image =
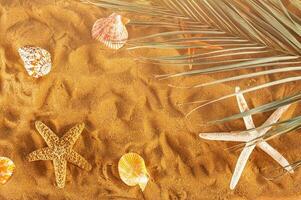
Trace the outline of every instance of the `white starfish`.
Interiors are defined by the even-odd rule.
[[[218,133],[201,133],[199,136],[202,138],[210,140],[232,141],[239,142],[245,142],[246,144],[239,157],[232,177],[230,185],[230,189],[233,190],[237,184],[250,155],[256,146],[257,146],[262,150],[273,158],[277,162],[288,171],[292,174],[294,172],[292,167],[290,167],[288,162],[280,153],[267,143],[268,142],[263,141],[257,144],[252,144],[250,141],[263,135],[272,127],[268,127],[260,130],[261,131],[253,130],[248,132],[244,132],[240,134],[233,133],[229,132],[229,133],[224,132]],[[287,105],[277,109],[266,121],[262,126],[267,126],[277,122],[281,116],[289,107],[289,105]],[[249,110],[248,106],[245,99],[243,95],[240,91],[240,87],[236,87],[235,92],[236,90],[236,97],[240,111],[240,112],[244,112]],[[251,114],[243,117],[244,122],[247,130],[256,128],[255,127]]]

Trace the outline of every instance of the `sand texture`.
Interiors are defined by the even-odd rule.
[[[0,200],[129,200],[134,199],[143,200],[242,200],[249,199],[268,200],[273,199],[296,200],[301,193],[301,170],[297,169],[294,175],[286,175],[274,181],[266,181],[262,174],[278,166],[274,161],[259,149],[254,150],[235,191],[229,189],[230,179],[240,152],[230,151],[226,149],[237,143],[208,141],[199,138],[197,133],[220,131],[243,130],[244,126],[242,119],[223,124],[203,126],[205,122],[234,114],[239,112],[236,102],[234,98],[203,108],[186,119],[185,115],[193,106],[179,107],[178,103],[204,99],[213,99],[233,92],[237,82],[227,83],[201,89],[184,90],[168,87],[167,83],[180,84],[189,84],[214,80],[223,75],[198,76],[190,79],[184,78],[167,81],[158,81],[152,75],[184,70],[182,67],[174,68],[138,62],[127,52],[122,50],[117,52],[105,48],[99,43],[91,38],[90,30],[96,20],[112,13],[96,7],[69,0],[0,0],[0,156],[10,157],[16,164],[15,174],[7,184],[0,187]],[[75,151],[82,155],[92,166],[92,170],[88,172],[68,163],[66,185],[63,190],[56,187],[52,161],[27,162],[25,158],[28,153],[47,145],[35,129],[34,124],[36,120],[42,121],[60,137],[75,124],[83,122],[87,125],[74,147]],[[140,191],[139,187],[128,187],[120,180],[117,169],[118,159],[127,152],[135,152],[141,155],[145,160],[151,179],[144,192]],[[35,45],[46,49],[52,54],[53,68],[50,74],[40,79],[29,78],[16,49],[25,45]],[[292,83],[244,95],[250,107],[257,106],[296,92],[301,89],[300,84]],[[301,160],[301,135],[296,132],[279,137],[269,142],[291,162]],[[240,82],[239,87],[244,88],[288,76],[288,73],[275,76],[266,76]],[[293,105],[281,120],[300,114],[298,105]],[[256,125],[263,123],[271,112],[254,116]],[[138,54],[160,54],[160,51],[140,50]],[[136,28],[129,27],[130,35],[138,34]],[[176,50],[168,53],[177,54]]]

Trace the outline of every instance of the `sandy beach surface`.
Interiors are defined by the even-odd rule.
[[[193,106],[178,106],[178,103],[204,99],[213,99],[233,92],[238,81],[199,89],[180,89],[168,87],[168,83],[188,85],[195,83],[209,81],[237,73],[215,75],[159,81],[152,75],[184,70],[183,69],[138,62],[127,52],[123,50],[117,52],[105,48],[91,37],[90,29],[96,20],[112,13],[93,6],[69,0],[0,0],[0,156],[10,157],[16,164],[15,173],[8,183],[0,187],[0,200],[107,200],[111,199],[182,200],[243,200],[247,199],[270,200],[296,200],[301,198],[301,170],[297,169],[294,174],[285,176],[273,181],[266,180],[263,176],[264,172],[271,173],[278,166],[271,158],[259,149],[255,149],[250,158],[236,189],[232,192],[228,187],[239,153],[226,149],[237,143],[208,141],[199,138],[198,133],[205,132],[244,130],[243,120],[238,120],[216,125],[204,126],[206,122],[240,112],[234,98],[204,108],[185,119],[185,115]],[[34,124],[35,120],[41,120],[60,136],[77,123],[84,122],[87,126],[73,148],[91,163],[92,170],[87,172],[69,163],[67,167],[67,177],[65,189],[56,188],[53,166],[51,161],[26,162],[25,155],[47,145],[35,129]],[[120,180],[117,169],[117,164],[120,157],[127,152],[138,152],[145,160],[151,179],[144,192],[140,191],[139,187],[129,187]],[[40,79],[28,77],[17,51],[23,45],[33,45],[45,48],[52,54],[53,67],[50,74]],[[300,84],[293,83],[262,90],[245,95],[250,107],[255,107],[296,92],[301,89]],[[291,162],[301,160],[301,135],[295,132],[268,141]],[[280,74],[238,82],[243,88],[288,76],[288,74]],[[300,114],[300,105],[292,105],[281,120]],[[263,123],[272,112],[253,116],[257,126]],[[160,55],[159,51],[139,50],[138,54],[147,54]],[[129,27],[130,36],[138,34],[139,29]],[[179,54],[175,50],[169,54]]]

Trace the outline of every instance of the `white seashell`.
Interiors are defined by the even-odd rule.
[[[123,47],[127,41],[128,39],[128,32],[125,26],[129,21],[129,19],[125,18],[120,15],[114,13],[109,16],[109,17],[100,19],[95,22],[92,29],[92,37],[97,40],[101,42],[106,46],[109,48],[114,49],[119,49]]]
[[[51,56],[49,52],[39,47],[27,46],[25,46],[18,49],[19,54],[22,59],[24,63],[24,66],[28,74],[33,77],[38,78],[47,75],[51,70]]]

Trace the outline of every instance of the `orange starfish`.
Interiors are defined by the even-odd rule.
[[[67,161],[82,168],[88,171],[92,168],[90,164],[80,155],[72,149],[74,145],[84,128],[84,123],[78,124],[69,130],[63,137],[59,138],[53,131],[40,121],[36,121],[35,124],[36,128],[45,141],[49,147],[42,148],[35,151],[31,153],[27,156],[27,160],[31,162],[31,161],[44,160],[52,160],[54,167],[57,186],[62,189],[65,185],[66,175],[66,171]]]

